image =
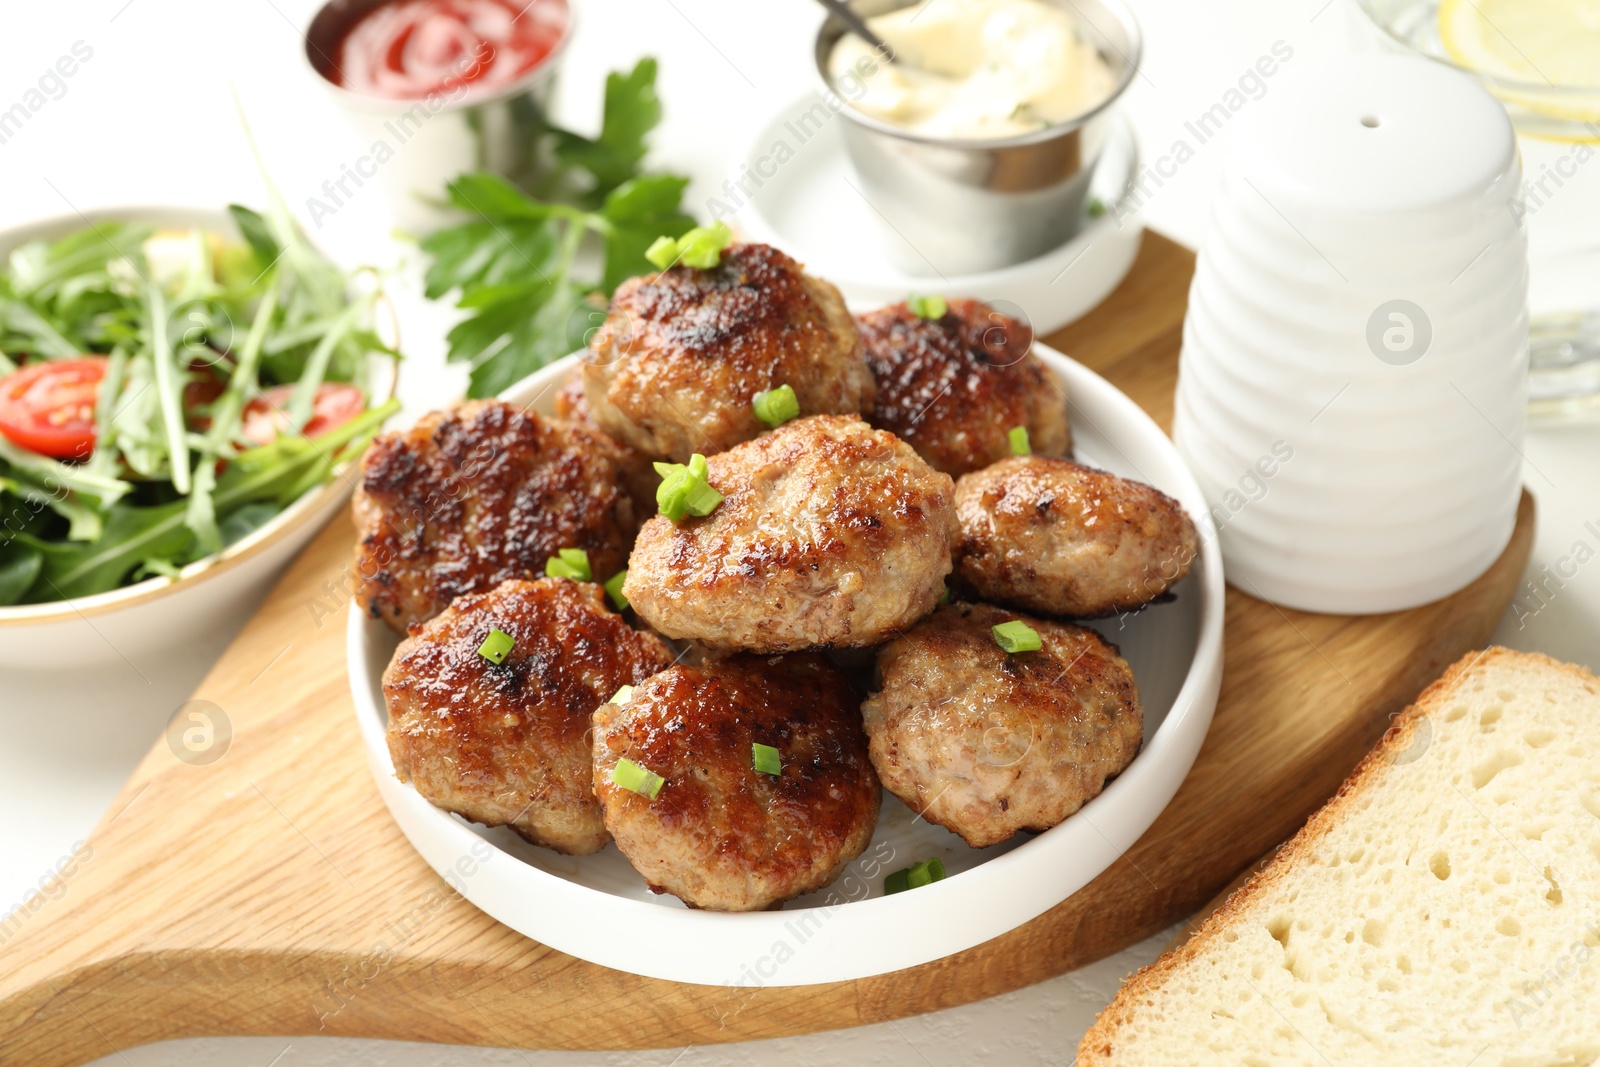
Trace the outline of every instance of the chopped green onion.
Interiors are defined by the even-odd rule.
[[[1088,200],[1087,207],[1087,213],[1090,218],[1097,218],[1105,214],[1106,208],[1105,202],[1098,197],[1092,197]]]
[[[629,759],[619,759],[612,772],[611,779],[618,786],[653,800],[658,796],[665,782],[663,778]]]
[[[773,389],[757,393],[753,399],[752,406],[756,417],[769,426],[775,428],[799,415],[800,408],[796,394],[790,385],[786,383]]]
[[[752,751],[753,769],[758,772],[776,776],[781,775],[782,768],[781,755],[777,748],[759,743],[752,743]]]
[[[678,239],[678,246],[682,262],[689,266],[701,269],[708,269],[718,266],[721,261],[721,252],[732,243],[733,235],[726,223],[719,221],[708,227],[695,227]]]
[[[665,270],[672,266],[678,257],[678,241],[672,237],[663,235],[657,238],[645,252],[646,259],[659,269]]]
[[[670,521],[679,522],[686,514],[701,517],[709,515],[723,499],[723,495],[709,485],[707,461],[703,454],[694,453],[688,465],[655,462],[654,467],[663,480],[657,491],[656,498],[661,511]]]
[[[1028,431],[1026,426],[1020,425],[1010,429],[1007,434],[1011,453],[1018,456],[1031,455],[1031,445]]]
[[[632,700],[634,688],[632,685],[622,685],[608,702],[614,705],[620,705]]]
[[[665,270],[677,262],[699,269],[709,269],[720,265],[722,251],[732,243],[733,237],[731,230],[725,223],[719,221],[708,227],[695,227],[677,239],[664,235],[656,239],[646,251],[646,258],[659,269]]]
[[[937,857],[932,857],[919,864],[913,866],[910,870],[908,881],[910,888],[917,888],[944,879],[946,875],[942,861]]]
[[[564,548],[559,550],[557,555],[549,558],[545,566],[545,576],[568,578],[577,581],[592,581],[592,573],[587,554],[583,549]]]
[[[908,868],[887,875],[884,882],[885,896],[928,885],[945,878],[946,874],[941,858],[932,857]]]
[[[497,665],[502,664],[514,646],[514,638],[498,628],[492,628],[477,650],[482,657]]]
[[[625,611],[629,606],[629,602],[623,593],[622,588],[628,573],[625,568],[613,576],[603,584],[604,589],[619,611]]]
[[[939,604],[944,605],[951,603],[951,595],[948,585],[945,585],[942,590],[938,602]]]
[[[942,318],[948,311],[947,300],[939,294],[920,295],[913,293],[907,297],[907,306],[914,314],[923,319],[936,320]]]
[[[1008,653],[1036,651],[1043,647],[1039,634],[1025,623],[1019,620],[1014,620],[992,627],[992,634],[997,644]]]

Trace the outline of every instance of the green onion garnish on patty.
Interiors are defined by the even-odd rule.
[[[545,576],[568,578],[577,581],[592,581],[592,573],[587,554],[584,550],[573,548],[561,548],[557,555],[549,558],[545,566]]]
[[[992,634],[997,644],[1008,653],[1036,651],[1042,647],[1041,638],[1037,632],[1019,619],[992,626]]]
[[[675,238],[663,235],[657,238],[645,252],[646,259],[660,270],[665,270],[671,267],[678,257],[678,243]]]
[[[782,768],[781,757],[778,748],[758,743],[752,743],[752,751],[753,769],[757,772],[776,776],[781,775]]]
[[[732,232],[726,224],[719,221],[707,227],[695,227],[677,239],[667,236],[658,237],[645,252],[646,258],[659,269],[666,270],[677,262],[699,269],[709,269],[720,265],[722,251],[732,243]]]
[[[920,318],[931,320],[937,320],[943,317],[948,311],[947,300],[941,295],[935,294],[921,295],[913,293],[909,295],[906,302],[909,309]]]
[[[774,389],[757,393],[753,399],[752,404],[756,417],[769,426],[775,428],[799,415],[800,408],[796,394],[790,385],[786,383]]]
[[[627,577],[628,571],[624,569],[613,576],[603,584],[604,589],[619,611],[625,611],[629,606],[629,602],[622,591],[622,587]]]
[[[722,494],[709,485],[707,461],[704,455],[695,452],[688,465],[657,462],[653,466],[663,480],[657,491],[656,499],[661,511],[670,521],[678,522],[686,515],[701,517],[709,515],[723,499]]]
[[[1007,434],[1011,453],[1018,456],[1031,455],[1031,445],[1028,431],[1026,426],[1020,425],[1010,429]]]
[[[893,873],[885,877],[884,884],[885,895],[887,895],[925,886],[945,878],[946,874],[941,858],[932,857],[910,867]]]
[[[663,778],[631,760],[624,758],[619,760],[612,770],[611,779],[616,785],[652,800],[658,796],[665,782]]]
[[[496,665],[502,664],[515,645],[514,638],[498,628],[492,628],[477,650],[481,656]]]

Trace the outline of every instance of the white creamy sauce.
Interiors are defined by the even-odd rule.
[[[872,47],[852,34],[842,37],[829,57],[829,72],[840,95],[871,116],[918,133],[956,139],[992,139],[1030,133],[1079,115],[1108,99],[1114,89],[1113,73],[1067,12],[1036,0],[925,0],[867,21],[871,29],[894,50],[899,62],[893,65],[876,56]]]

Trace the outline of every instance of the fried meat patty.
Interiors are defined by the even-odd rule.
[[[581,367],[576,369],[554,397],[553,407],[556,418],[579,424],[593,432],[617,467],[625,490],[634,506],[634,515],[641,522],[657,511],[656,492],[661,480],[654,469],[650,457],[606,433],[594,419],[584,390]]]
[[[627,280],[616,290],[605,324],[594,334],[583,370],[585,389],[595,420],[602,429],[651,457],[685,462],[692,453],[712,454],[764,433],[769,427],[757,418],[751,404],[758,393],[786,384],[795,391],[802,415],[852,413],[871,409],[873,388],[855,324],[834,285],[808,275],[787,255],[765,244],[743,244],[726,249],[719,266],[704,270],[681,266]]]
[[[958,576],[984,600],[1048,614],[1075,617],[1098,617],[1136,608],[1160,596],[1186,574],[1200,547],[1195,526],[1177,502],[1148,485],[1058,458],[1026,456],[1009,458],[958,480],[955,497],[960,533],[954,549]]]
[[[696,640],[714,648],[778,653],[813,647],[872,646],[912,624],[936,605],[950,569],[949,544],[954,532],[951,477],[933,470],[904,443],[852,416],[816,416],[797,420],[709,459],[709,483],[725,496],[709,516],[673,522],[659,514],[645,524],[636,543],[623,591],[640,616],[667,637]]]
[[[1035,619],[982,603],[948,604],[879,651],[876,689],[861,706],[873,763],[885,787],[925,819],[954,831],[975,848],[1001,843],[1018,831],[1052,828],[1102,791],[1106,779],[1123,771],[1140,749],[1143,717],[1131,668],[1112,645],[1091,630],[1065,623]],[[1019,618],[1039,634],[1042,647],[1036,652],[1008,653],[993,639],[992,626]]]
[[[946,314],[934,320],[920,318],[903,303],[871,311],[857,318],[865,351],[878,388],[871,423],[906,440],[932,467],[958,477],[1012,454],[1008,431],[1019,426],[1026,427],[1034,454],[1063,455],[1071,448],[1064,389],[1032,350],[1032,329],[975,299],[950,299]]]
[[[760,910],[829,884],[871,842],[881,794],[867,754],[859,711],[860,694],[845,675],[813,653],[782,657],[733,656],[696,667],[676,665],[635,686],[623,705],[605,704],[594,713],[594,790],[603,806],[605,823],[625,856],[655,890],[672,893],[693,907],[726,911]],[[665,780],[654,799],[616,784],[612,771],[625,758]],[[753,769],[753,744],[778,750],[782,770],[776,776]]]
[[[624,685],[640,681],[671,664],[671,650],[656,636],[637,632],[606,607],[600,585],[542,577],[535,581],[509,580],[486,592],[461,596],[439,616],[419,626],[400,645],[382,679],[389,716],[388,745],[397,774],[432,803],[485,825],[508,825],[530,841],[570,854],[597,852],[609,840],[592,787],[591,713]],[[515,643],[503,662],[495,664],[477,651],[494,628],[511,636]]]
[[[352,508],[358,536],[354,567],[357,597],[369,615],[404,633],[410,624],[432,618],[462,594],[488,590],[504,580],[542,575],[547,560],[563,548],[585,549],[596,579],[606,579],[624,566],[638,523],[607,442],[583,425],[543,417],[497,400],[481,400],[425,415],[411,429],[378,436],[363,456]]]

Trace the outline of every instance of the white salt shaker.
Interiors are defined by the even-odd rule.
[[[1279,85],[1238,124],[1192,284],[1181,359],[1173,437],[1207,495],[1230,582],[1252,595],[1299,609],[1355,614],[1401,610],[1444,597],[1470,583],[1493,563],[1512,535],[1520,492],[1528,347],[1526,236],[1510,205],[1521,178],[1512,128],[1501,106],[1471,78],[1440,65],[1408,56],[1362,56],[1303,70]]]

